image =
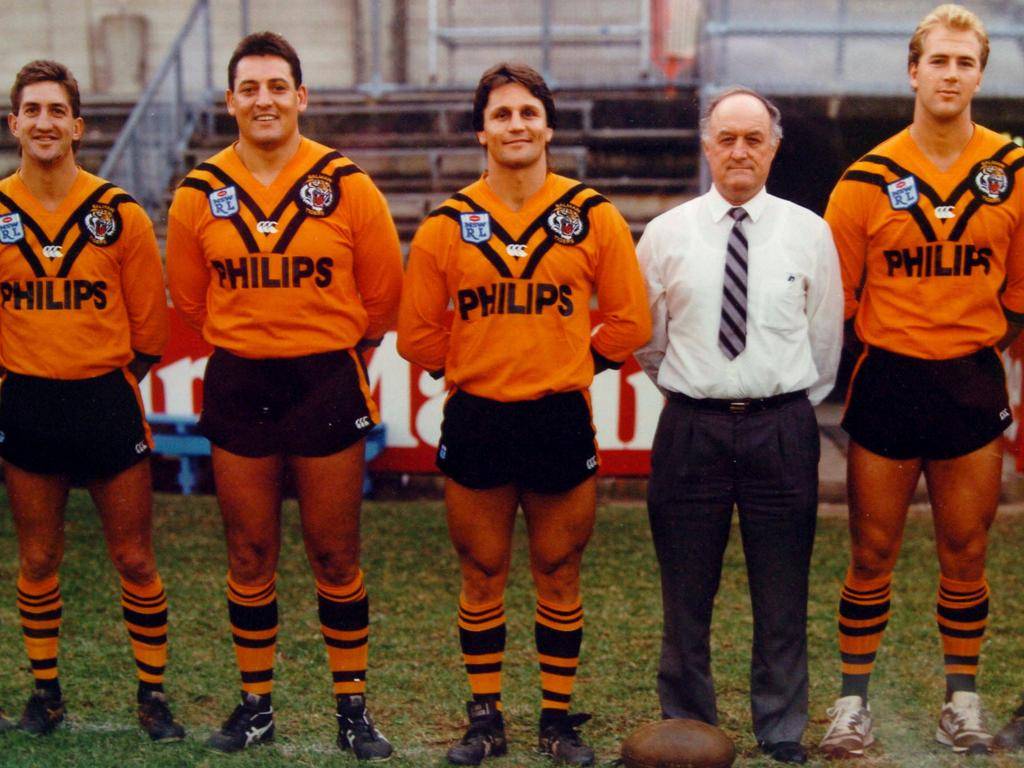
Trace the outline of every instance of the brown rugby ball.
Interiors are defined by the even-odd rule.
[[[724,732],[715,726],[694,719],[667,719],[642,726],[629,735],[621,745],[620,754],[626,768],[730,768],[736,757],[734,744]]]

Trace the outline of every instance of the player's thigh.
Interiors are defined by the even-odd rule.
[[[123,559],[135,563],[134,567],[152,572],[156,566],[152,540],[152,524],[153,498],[150,465],[148,460],[139,462],[111,477],[88,482],[87,487],[100,515],[108,548],[116,564]]]
[[[219,506],[223,522],[230,566],[234,577],[243,583],[253,581],[261,583],[274,575],[280,546],[280,520],[284,458],[276,455],[256,458],[238,455],[213,445],[211,455]]]
[[[1002,454],[1001,437],[987,445],[958,458],[926,461],[925,472],[933,511],[937,548],[943,572],[947,576],[966,580],[980,578],[983,571],[987,544],[987,533],[995,517],[1001,488]]]
[[[519,490],[513,485],[505,485],[492,488],[480,489],[467,487],[448,477],[445,484],[445,495],[449,536],[463,566],[464,576],[467,572],[478,571],[485,577],[496,577],[508,572],[515,517],[519,503]]]
[[[567,491],[553,494],[523,491],[522,502],[528,530],[531,562],[535,571],[547,573],[563,568],[578,568],[582,553],[591,537],[596,519],[596,478],[591,476]]]
[[[891,572],[899,554],[908,508],[920,475],[921,459],[896,460],[877,454],[851,440],[847,461],[849,524],[854,568],[863,579],[879,574],[870,572]]]
[[[360,517],[363,471],[365,466],[364,441],[360,441],[341,451],[327,456],[315,457],[289,456],[288,462],[298,498],[303,536],[308,556],[316,577],[326,583],[337,585],[349,583],[356,577],[359,565],[360,535]]]
[[[64,476],[32,473],[7,462],[4,466],[4,481],[18,542],[20,566],[24,575],[36,579],[43,578],[56,570],[62,558],[64,543],[64,513],[68,497],[69,483]]]

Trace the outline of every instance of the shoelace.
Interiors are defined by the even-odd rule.
[[[983,731],[980,709],[970,705],[961,709],[954,709],[954,715],[953,720],[958,729],[962,731]]]
[[[835,725],[829,730],[832,732],[841,728],[845,730],[856,730],[863,722],[863,717],[862,708],[856,707],[852,705],[846,705],[842,706],[833,706],[827,710],[827,715],[831,718],[835,719],[842,714],[842,720],[836,720]]]

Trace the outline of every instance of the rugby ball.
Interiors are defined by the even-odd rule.
[[[625,768],[730,768],[736,757],[734,744],[724,732],[715,726],[693,719],[667,719],[642,726],[629,735],[621,745],[620,754]]]

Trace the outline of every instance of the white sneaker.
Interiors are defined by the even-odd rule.
[[[958,691],[953,693],[951,700],[943,706],[936,734],[936,741],[950,747],[955,753],[984,754],[989,753],[992,737],[983,724],[979,696],[973,692]]]
[[[827,715],[832,719],[829,727],[819,746],[820,750],[828,756],[834,758],[861,757],[864,753],[864,749],[874,743],[872,731],[872,717],[869,704],[866,705],[860,696],[852,695],[838,698],[832,707],[827,710]]]

